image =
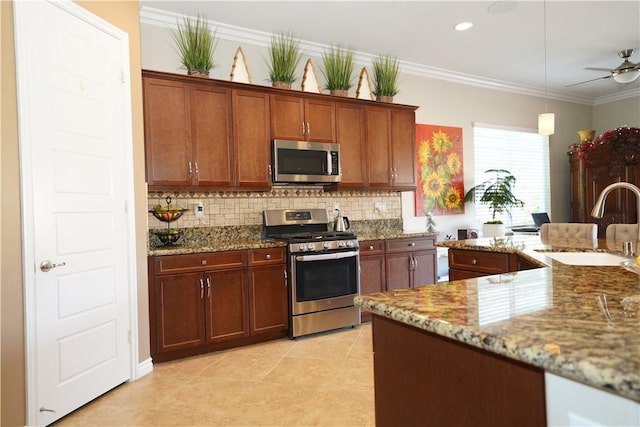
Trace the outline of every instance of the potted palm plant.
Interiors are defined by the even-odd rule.
[[[195,19],[191,17],[185,17],[182,26],[178,21],[177,28],[173,33],[173,38],[183,66],[189,75],[204,77],[208,77],[209,71],[214,65],[213,60],[213,56],[217,43],[215,32],[210,31],[208,20],[204,17],[198,15]]]
[[[489,205],[492,215],[492,220],[487,222],[483,226],[483,237],[495,237],[505,235],[504,225],[500,219],[496,219],[497,214],[507,213],[511,217],[511,208],[524,206],[524,202],[516,198],[513,191],[516,182],[516,178],[508,171],[503,169],[488,169],[485,173],[494,175],[488,179],[472,188],[466,193],[464,198],[465,202],[474,203],[478,194],[482,194],[478,202]]]
[[[295,71],[301,58],[301,54],[299,48],[299,40],[295,39],[291,33],[281,32],[277,32],[272,35],[271,42],[269,49],[269,77],[273,87],[291,88],[292,83],[296,80]]]
[[[376,95],[376,100],[384,102],[393,102],[393,98],[398,92],[397,82],[399,74],[399,63],[397,58],[387,55],[380,55],[373,60],[373,68],[374,74],[373,78],[374,82],[374,95]]]
[[[353,69],[353,51],[340,45],[334,45],[328,50],[322,53],[322,57],[324,68],[323,72],[326,82],[326,87],[332,95],[343,96],[347,96],[349,90],[352,85],[351,81]]]

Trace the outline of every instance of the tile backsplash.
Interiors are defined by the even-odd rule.
[[[354,221],[389,219],[401,219],[401,196],[399,192],[386,191],[374,192],[344,191],[324,191],[322,187],[300,187],[286,186],[284,187],[274,187],[271,191],[259,192],[222,192],[200,193],[150,193],[148,197],[148,206],[150,210],[156,204],[166,205],[166,197],[171,196],[171,204],[188,209],[181,218],[171,224],[171,228],[185,228],[262,225],[262,211],[269,209],[287,209],[326,208],[331,221],[335,216],[334,206],[339,206],[341,213]],[[149,229],[166,228],[166,224],[149,214]],[[200,202],[203,206],[203,215],[198,218],[195,213],[195,208]]]

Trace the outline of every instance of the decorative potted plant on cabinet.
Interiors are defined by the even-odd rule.
[[[508,171],[503,169],[488,169],[484,173],[496,175],[472,188],[466,193],[464,198],[465,202],[472,203],[476,201],[476,194],[482,194],[478,202],[489,205],[492,215],[492,220],[487,222],[483,226],[483,237],[494,237],[503,236],[505,233],[504,225],[500,219],[496,220],[496,215],[506,213],[511,217],[511,208],[524,206],[524,202],[516,198],[513,191],[516,182],[516,178]]]
[[[353,51],[340,45],[330,46],[328,51],[323,52],[322,57],[324,68],[323,73],[326,80],[326,87],[332,95],[341,96],[347,96],[349,90],[352,85],[351,81],[353,68]]]
[[[187,69],[187,74],[202,77],[208,77],[209,71],[214,65],[213,60],[213,56],[217,43],[215,32],[210,31],[208,20],[204,17],[198,15],[195,19],[191,17],[185,17],[182,26],[178,21],[177,28],[173,33],[173,38],[177,48],[183,67]]]
[[[373,78],[374,82],[374,95],[376,95],[376,100],[383,102],[393,102],[393,98],[398,92],[397,82],[399,74],[399,63],[397,58],[387,55],[380,55],[373,60],[373,68],[374,74]]]
[[[294,38],[292,34],[284,32],[277,32],[272,35],[271,42],[269,49],[269,77],[273,87],[284,88],[290,89],[292,84],[296,80],[295,71],[301,58],[301,54],[299,48],[299,41]]]

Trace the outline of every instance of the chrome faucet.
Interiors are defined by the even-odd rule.
[[[591,214],[594,218],[602,218],[604,214],[605,201],[607,196],[612,190],[622,188],[627,189],[631,191],[635,194],[637,205],[636,216],[637,214],[638,230],[640,234],[640,189],[640,188],[632,184],[625,182],[618,182],[609,185],[603,189],[593,207]],[[640,235],[639,235],[637,240],[640,240]]]

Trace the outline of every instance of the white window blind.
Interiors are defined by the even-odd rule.
[[[549,146],[548,137],[532,132],[528,132],[498,128],[474,124],[474,139],[475,185],[487,180],[491,175],[483,173],[489,169],[504,169],[510,171],[516,178],[514,189],[515,196],[524,202],[524,207],[511,209],[511,219],[507,214],[503,214],[501,220],[508,226],[533,224],[531,213],[538,212],[550,212]],[[487,204],[477,203],[481,194],[477,194],[475,203],[477,224],[481,224],[491,220],[491,212]]]

